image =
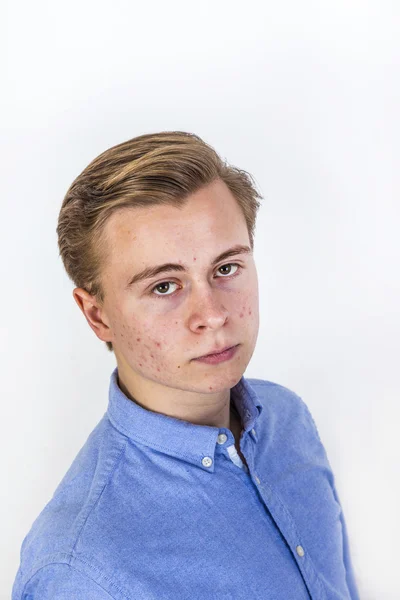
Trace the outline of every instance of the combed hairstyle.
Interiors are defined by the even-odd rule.
[[[57,230],[59,253],[68,276],[76,286],[85,289],[102,306],[105,296],[101,277],[107,254],[106,241],[102,231],[111,214],[120,209],[158,205],[184,206],[189,196],[218,179],[224,181],[241,208],[247,225],[251,248],[253,250],[255,223],[262,196],[257,191],[252,176],[245,171],[230,165],[219,157],[215,150],[195,134],[181,131],[165,131],[157,133],[144,134],[109,148],[94,159],[71,184],[63,200],[59,215]],[[109,350],[113,351],[112,342],[105,342]]]

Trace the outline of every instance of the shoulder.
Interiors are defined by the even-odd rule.
[[[31,581],[31,585],[38,584],[46,586],[46,581],[61,578],[67,579],[72,585],[79,582],[82,577],[89,580],[87,586],[92,585],[89,574],[83,575],[79,572],[85,570],[77,568],[71,557],[78,542],[83,537],[87,523],[105,488],[114,476],[116,468],[120,463],[126,446],[126,439],[109,424],[108,420],[103,417],[90,434],[56,488],[51,498],[38,515],[23,540],[20,553],[20,565],[15,584],[17,590],[17,580],[22,587],[36,573],[35,577]],[[101,544],[101,537],[95,537],[93,544]],[[49,598],[53,596],[37,594],[38,598]],[[64,594],[63,598],[75,598]],[[16,595],[15,600],[25,597]]]
[[[269,426],[274,426],[282,432],[286,433],[299,434],[303,439],[307,439],[309,443],[313,442],[324,453],[322,443],[316,423],[307,404],[302,397],[291,389],[275,382],[258,378],[247,378],[246,380],[256,394],[258,399],[263,407],[263,412],[262,421],[269,421]]]
[[[289,388],[275,382],[258,378],[247,378],[246,380],[251,387],[256,393],[259,400],[263,406],[267,406],[269,409],[282,414],[297,412],[310,414],[308,407],[304,401],[299,395]]]
[[[66,562],[57,562],[55,563],[47,564],[35,571],[27,581],[23,579],[21,572],[19,572],[12,591],[12,600],[61,600],[83,598],[86,600],[110,600],[114,598],[104,587],[100,577],[97,577],[98,581],[88,574],[77,569]]]

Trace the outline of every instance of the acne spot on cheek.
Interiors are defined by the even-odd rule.
[[[213,389],[212,386],[209,386],[209,389],[212,390]]]
[[[141,338],[137,338],[136,341],[140,342],[141,340]]]
[[[252,313],[251,309],[249,309],[249,313],[247,314],[251,315]]]
[[[156,342],[156,345],[159,347],[162,345],[158,342]]]
[[[243,318],[245,310],[246,310],[246,306],[243,306],[242,309],[243,312],[240,313],[240,318]]]

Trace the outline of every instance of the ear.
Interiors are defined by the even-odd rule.
[[[94,296],[91,295],[82,288],[75,288],[73,291],[73,297],[84,315],[89,325],[99,339],[105,342],[108,341],[112,342],[112,331],[108,324],[108,319],[104,309],[97,302]]]

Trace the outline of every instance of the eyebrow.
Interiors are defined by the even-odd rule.
[[[181,272],[188,272],[188,266],[176,263],[166,263],[156,266],[151,266],[147,267],[132,277],[127,284],[127,289],[143,281],[154,277],[162,273],[174,271]],[[244,245],[235,245],[235,246],[223,252],[212,261],[212,267],[220,261],[235,255],[244,254],[248,254],[252,252],[251,247]]]

